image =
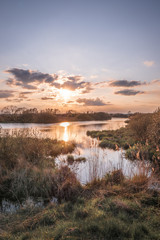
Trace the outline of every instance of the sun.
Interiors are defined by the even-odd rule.
[[[67,127],[71,124],[68,122],[63,122],[59,124],[61,125],[59,126],[66,127]]]
[[[66,101],[70,99],[71,95],[71,91],[66,89],[62,89],[62,88],[59,90],[60,96],[61,97]]]

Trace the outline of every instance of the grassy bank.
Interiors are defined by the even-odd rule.
[[[151,114],[136,114],[133,116],[131,116],[126,127],[117,130],[99,131],[87,131],[87,135],[100,140],[99,146],[103,148],[110,148],[116,150],[122,148],[126,150],[126,157],[132,159],[149,160],[153,161],[156,165],[160,166],[160,110],[158,110]]]
[[[131,179],[125,179],[121,171],[119,170],[106,175],[102,180],[96,180],[78,190],[78,195],[74,195],[74,198],[69,197],[67,201],[63,201],[59,204],[51,203],[44,208],[33,207],[29,206],[21,209],[16,213],[11,215],[4,214],[0,214],[0,239],[6,239],[10,240],[15,239],[19,240],[30,239],[36,240],[41,239],[89,239],[122,239],[147,240],[160,239],[160,211],[159,206],[160,202],[159,193],[153,190],[148,189],[150,179],[143,175],[135,176]],[[71,182],[72,188],[75,186],[74,182]]]
[[[76,180],[73,175],[68,168],[62,168],[60,172],[55,165],[55,159],[58,155],[63,154],[72,153],[75,147],[75,143],[71,142],[65,143],[67,142],[49,139],[39,138],[34,133],[30,134],[26,131],[17,131],[11,134],[7,133],[0,136],[0,200],[5,199],[13,200],[20,202],[24,200],[30,196],[35,198],[42,197],[46,199],[50,198],[54,195],[58,197],[60,193],[59,188],[59,184],[63,183],[63,175],[65,179],[65,174],[69,175],[72,180],[76,183]]]
[[[133,133],[127,128],[121,128],[116,130],[111,130],[93,131],[87,131],[87,135],[92,137],[93,138],[97,138],[100,142],[99,141],[99,146],[103,148],[108,148],[116,150],[117,149],[121,147],[124,149],[128,149],[130,145],[132,147],[135,141],[133,137],[134,137]]]

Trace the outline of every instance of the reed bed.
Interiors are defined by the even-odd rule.
[[[37,138],[36,135],[29,136],[23,133],[17,132],[0,136],[0,192],[1,200],[5,198],[17,202],[22,206],[14,213],[0,213],[0,240],[27,239],[34,239],[32,240],[44,239],[111,239],[115,240],[120,239],[125,240],[129,239],[133,240],[142,239],[147,240],[151,239],[156,240],[160,239],[160,190],[159,186],[160,180],[156,166],[153,167],[144,160],[139,161],[138,170],[130,169],[126,174],[123,167],[125,165],[124,152],[120,150],[118,155],[121,159],[117,165],[112,162],[108,155],[108,160],[104,166],[105,150],[103,155],[98,146],[99,142],[92,140],[90,150],[90,158],[85,160],[88,165],[88,182],[85,184],[81,184],[72,168],[63,161],[56,166],[56,157],[62,153],[70,155],[75,148],[75,144],[44,138]],[[31,199],[43,199],[47,204],[38,205],[32,204]]]

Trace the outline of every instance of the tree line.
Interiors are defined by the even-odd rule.
[[[9,107],[5,107],[1,110],[0,117],[0,122],[3,123],[10,123],[14,122],[21,123],[53,123],[65,121],[82,121],[103,120],[107,120],[111,119],[111,115],[107,113],[103,112],[88,112],[80,113],[73,110],[69,110],[65,113],[61,113],[59,109],[54,108],[56,109],[48,108],[43,110],[39,110],[36,108],[32,108],[28,109],[24,107],[19,108],[15,106],[7,106]]]

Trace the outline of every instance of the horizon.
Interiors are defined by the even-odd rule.
[[[7,106],[14,105],[18,107],[36,108],[40,109],[51,108],[58,108],[61,112],[65,112],[71,109],[80,112],[89,111],[115,113],[142,112],[146,113],[156,111],[160,105],[160,48],[159,44],[160,34],[160,1],[156,0],[126,1],[128,0],[117,1],[119,0],[108,1],[88,0],[84,1],[62,0],[33,1],[15,0],[14,2],[6,1],[1,2],[0,17],[0,28],[1,32],[0,47],[1,58],[0,65],[0,109]]]
[[[39,108],[39,109],[35,107],[31,108],[27,108],[23,106],[21,107],[20,107],[13,105],[9,105],[2,108],[0,110],[0,114],[8,114],[8,113],[3,112],[3,110],[7,110],[10,112],[9,114],[24,114],[21,112],[26,111],[36,109],[37,113],[35,111],[35,114],[40,113],[44,111],[44,112],[48,110],[55,110],[55,114],[57,115],[68,114],[68,112],[72,112],[74,114],[87,114],[102,113],[106,113],[110,115],[114,115],[118,114],[127,115],[142,114],[149,114],[157,112],[160,109],[158,108],[154,110],[156,111],[150,112],[134,112],[130,111],[126,112],[115,112],[99,111],[91,111],[93,110],[87,111],[78,111],[71,109],[69,109],[65,111],[61,111],[60,109],[48,108]],[[17,110],[20,109],[20,112],[18,113],[16,113],[16,109]]]

